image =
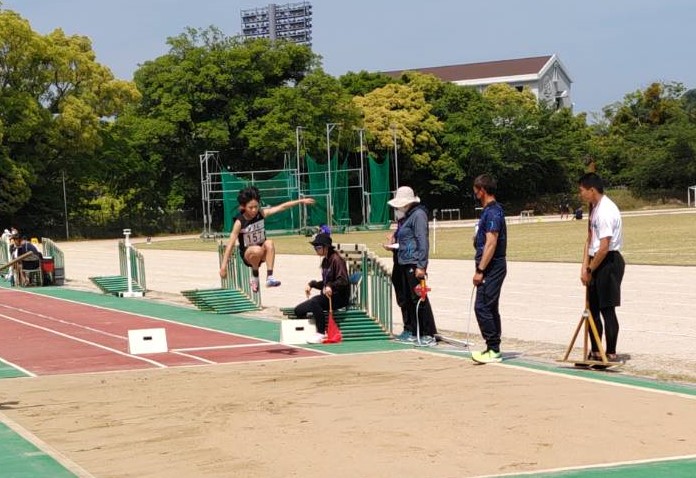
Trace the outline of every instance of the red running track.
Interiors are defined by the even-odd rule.
[[[0,359],[20,368],[29,374],[42,375],[113,371],[196,365],[317,356],[318,352],[218,331],[62,300],[19,291],[0,290]],[[132,355],[128,353],[128,329],[165,328],[169,352],[160,354]]]

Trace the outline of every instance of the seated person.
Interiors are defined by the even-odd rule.
[[[23,236],[19,234],[12,235],[12,243],[10,246],[10,254],[13,259],[21,256],[28,252],[32,252],[34,256],[31,256],[26,260],[21,261],[13,266],[15,284],[25,286],[29,284],[28,277],[24,271],[40,269],[42,256],[41,252],[29,241]]]
[[[329,308],[329,298],[331,298],[333,310],[345,307],[349,304],[350,296],[350,286],[345,259],[333,248],[331,236],[325,233],[318,233],[311,243],[314,247],[316,254],[322,258],[321,264],[322,280],[313,280],[308,283],[305,289],[306,300],[295,307],[294,313],[299,319],[311,312],[315,320],[317,331],[317,335],[308,339],[308,343],[322,343],[326,338],[326,318],[324,314]],[[311,289],[320,289],[320,294],[310,298]]]

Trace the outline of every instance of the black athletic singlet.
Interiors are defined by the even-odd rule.
[[[235,217],[235,221],[239,221],[241,225],[240,233],[238,238],[239,242],[240,255],[244,257],[245,250],[252,245],[262,245],[265,241],[266,237],[265,232],[265,225],[264,216],[260,210],[256,215],[256,216],[249,220],[241,213]]]

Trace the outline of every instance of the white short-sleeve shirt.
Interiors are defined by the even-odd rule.
[[[589,256],[594,256],[598,251],[601,239],[610,237],[609,251],[620,251],[623,245],[622,218],[619,210],[615,203],[606,196],[602,196],[601,200],[594,208],[590,218],[592,234],[589,251]]]

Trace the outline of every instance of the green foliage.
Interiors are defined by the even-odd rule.
[[[7,217],[31,218],[23,220],[28,224],[48,224],[62,213],[62,206],[55,198],[60,196],[60,178],[64,173],[76,184],[98,180],[100,174],[98,162],[94,160],[103,145],[102,134],[110,125],[105,119],[118,115],[126,105],[139,99],[138,92],[131,83],[115,79],[107,67],[97,63],[88,38],[76,35],[66,36],[60,28],[44,36],[34,32],[28,22],[13,12],[2,9],[0,17],[0,121],[3,126],[0,148],[3,165],[0,176],[7,199],[1,211]]]
[[[26,170],[16,165],[11,159],[5,157],[0,159],[0,214],[4,215],[9,217],[23,205],[27,202],[30,197],[30,189],[27,183],[27,174]]]
[[[393,148],[395,136],[398,146],[400,180],[408,182],[417,189],[430,189],[426,179],[431,175],[435,163],[439,162],[440,146],[438,142],[438,136],[443,127],[442,122],[431,113],[431,105],[426,101],[423,93],[408,85],[391,83],[364,96],[358,96],[354,98],[355,105],[362,111],[364,127],[376,148],[388,151]]]
[[[539,103],[530,91],[520,91],[503,84],[489,86],[484,92],[443,82],[433,76],[408,71],[395,79],[383,74],[360,71],[333,78],[322,70],[318,56],[307,47],[281,41],[251,40],[229,37],[216,28],[190,29],[168,40],[169,53],[146,62],[135,72],[134,83],[115,79],[107,67],[98,63],[89,38],[56,30],[44,36],[33,31],[30,24],[14,12],[0,9],[0,219],[34,227],[52,226],[63,220],[62,189],[65,183],[70,223],[111,227],[120,221],[136,221],[145,227],[156,227],[164,215],[200,209],[200,154],[207,150],[217,150],[223,164],[235,171],[282,168],[296,152],[298,136],[303,153],[321,157],[326,149],[326,124],[334,124],[338,133],[330,137],[330,149],[345,151],[356,127],[366,130],[366,145],[380,156],[394,150],[395,136],[398,147],[399,184],[411,184],[431,207],[466,207],[473,204],[470,191],[474,176],[486,172],[498,177],[502,202],[519,205],[562,196],[575,190],[577,179],[592,161],[609,184],[628,186],[635,196],[696,185],[696,92],[678,83],[654,83],[605,108],[599,122],[588,126],[585,114],[574,115],[570,109],[555,110]]]
[[[690,97],[684,94],[685,88],[679,83],[653,83],[644,90],[625,95],[624,102],[605,109],[605,123],[593,140],[593,148],[596,153],[601,170],[612,183],[627,185],[639,194],[655,189],[681,189],[692,185],[696,179],[696,126],[690,118]]]
[[[296,127],[302,127],[304,148],[310,152],[316,152],[326,147],[324,135],[316,133],[324,131],[326,123],[339,124],[342,129],[349,131],[359,124],[359,112],[352,103],[351,98],[340,85],[338,81],[325,73],[319,68],[308,73],[295,87],[281,86],[269,91],[268,96],[257,99],[253,104],[259,116],[248,123],[240,134],[248,143],[249,152],[254,153],[261,158],[281,158],[283,153],[296,152]],[[277,167],[283,165],[276,163]]]
[[[380,73],[372,73],[363,70],[359,72],[349,72],[339,77],[339,81],[342,88],[351,96],[362,96],[374,90],[385,86],[396,81],[387,75]]]

